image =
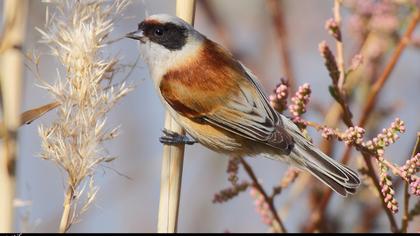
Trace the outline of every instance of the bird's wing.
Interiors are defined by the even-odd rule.
[[[245,72],[247,83],[243,83],[239,88],[241,92],[235,96],[231,96],[229,100],[222,106],[218,109],[204,118],[208,122],[234,133],[249,139],[265,143],[273,147],[284,150],[290,151],[293,146],[293,138],[283,129],[283,125],[278,113],[271,107],[258,82],[253,75],[247,68],[243,66]]]
[[[212,44],[214,48],[204,54],[206,58],[198,58],[198,63],[208,63],[205,65],[197,66],[171,72],[164,76],[160,84],[161,94],[171,107],[178,113],[190,118],[205,122],[251,140],[261,142],[278,149],[289,152],[293,146],[293,138],[285,131],[279,114],[271,107],[258,82],[253,74],[244,66],[235,60],[227,53],[222,49],[216,45]],[[212,53],[219,53],[216,55],[207,56]],[[214,58],[218,58],[216,62]]]

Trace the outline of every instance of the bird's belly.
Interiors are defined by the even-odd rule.
[[[215,127],[207,123],[201,123],[180,115],[170,106],[160,94],[162,102],[168,110],[171,115],[186,131],[190,135],[197,141],[208,148],[214,151],[222,153],[230,154],[235,153],[233,154],[242,156],[251,155],[255,155],[254,151],[250,151],[253,147],[249,140],[245,140],[244,138],[232,133],[222,129],[222,128]]]
[[[176,119],[179,123],[192,137],[205,146],[215,151],[224,153],[228,153],[237,152],[243,149],[244,142],[243,138],[239,136],[217,127],[215,127],[207,123],[200,123],[192,120],[188,118],[177,115],[179,116]]]

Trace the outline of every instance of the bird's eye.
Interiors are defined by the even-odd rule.
[[[154,32],[155,35],[158,36],[162,36],[164,32],[162,28],[156,28]]]

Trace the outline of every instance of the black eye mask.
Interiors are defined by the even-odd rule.
[[[160,24],[152,23],[146,23],[142,22],[138,28],[143,30],[145,36],[149,38],[151,41],[161,45],[170,50],[180,50],[186,44],[187,34],[187,29],[181,26],[171,23]]]

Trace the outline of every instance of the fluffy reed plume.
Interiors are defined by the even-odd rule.
[[[86,210],[95,197],[97,189],[94,184],[93,177],[96,169],[100,164],[114,160],[104,151],[103,142],[117,137],[118,128],[106,128],[106,115],[117,102],[132,89],[124,83],[113,83],[113,78],[118,69],[118,58],[114,56],[104,56],[114,24],[121,12],[128,4],[126,0],[116,1],[51,1],[54,5],[54,14],[47,18],[46,30],[39,30],[42,35],[43,41],[51,50],[52,55],[61,63],[63,71],[57,73],[58,77],[53,85],[41,80],[41,86],[47,90],[60,105],[57,112],[57,118],[50,126],[39,126],[39,132],[42,142],[42,158],[53,161],[67,173],[67,191],[65,196],[63,213],[60,225],[59,232],[66,232],[78,216]],[[78,203],[85,189],[88,193],[84,202],[79,204]]]

